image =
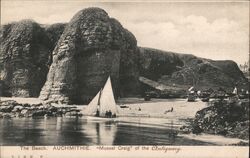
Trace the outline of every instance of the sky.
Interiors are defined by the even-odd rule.
[[[50,24],[62,22],[69,22],[72,17],[80,10],[90,7],[98,7],[102,8],[108,13],[110,17],[116,18],[121,24],[135,35],[139,46],[148,47],[180,53],[193,54],[200,57],[218,60],[233,60],[240,65],[249,60],[249,1],[218,1],[210,2],[196,0],[190,1],[162,1],[154,2],[150,1],[110,2],[97,2],[78,0],[67,1],[63,0],[1,0],[1,24],[4,24],[25,19],[32,19],[41,24]]]

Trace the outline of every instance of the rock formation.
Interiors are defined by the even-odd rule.
[[[2,26],[0,32],[0,65],[1,79],[3,82],[5,88],[3,94],[5,95],[23,97],[38,97],[41,89],[45,81],[48,70],[48,58],[52,48],[52,46],[48,38],[45,33],[44,29],[42,28],[36,23],[30,20],[25,20],[13,23]]]
[[[57,43],[63,32],[67,24],[65,23],[55,23],[57,24],[47,25],[44,26],[45,32],[50,41],[52,45],[52,48],[54,49],[57,44]],[[52,50],[49,56],[49,59],[48,64],[51,65],[52,61],[52,52],[53,50]]]
[[[247,80],[239,69],[235,62],[231,61],[216,61],[200,58],[193,55],[175,53],[149,48],[137,47],[137,41],[133,34],[124,28],[117,20],[110,18],[106,12],[99,8],[88,8],[78,12],[68,24],[41,25],[29,20],[25,20],[1,26],[0,35],[0,70],[1,74],[0,83],[0,95],[7,96],[30,97],[38,97],[40,92],[40,98],[47,100],[78,104],[87,104],[93,97],[104,85],[109,75],[111,76],[115,97],[123,97],[143,95],[147,91],[154,89],[164,91],[164,96],[181,97],[190,86],[195,86],[199,89],[215,88],[222,87],[226,89],[232,90],[235,85],[247,87]]]
[[[28,118],[32,117],[33,118],[42,118],[46,116],[51,117],[73,116],[81,117],[83,115],[79,112],[81,111],[75,106],[61,107],[56,107],[50,104],[34,103],[31,104],[27,103],[20,103],[13,100],[9,100],[1,101],[0,99],[0,118],[20,118],[24,117]]]
[[[65,23],[55,23],[57,24],[47,25],[49,26],[44,26],[46,34],[50,40],[50,43],[51,41],[53,45],[53,49],[55,47],[59,39],[65,28],[67,24]]]
[[[195,117],[191,124],[191,128],[190,126],[192,132],[197,134],[202,132],[212,134],[220,134],[226,136],[239,138],[249,140],[249,100],[244,100],[233,102],[222,100],[224,101],[218,101],[217,100],[210,102],[210,104],[211,105],[197,112]]]
[[[200,89],[213,88],[224,87],[222,88],[233,90],[234,86],[246,83],[247,81],[243,74],[239,69],[236,63],[232,61],[216,61],[197,57],[192,55],[169,52],[148,48],[140,48],[140,75],[147,78],[158,82],[167,86],[171,86],[173,87],[187,89],[192,86],[195,86]]]
[[[123,28],[119,22],[114,19],[110,18],[104,10],[97,8],[88,8],[77,13],[67,25],[56,46],[53,52],[52,64],[49,71],[46,82],[40,94],[40,98],[58,101],[68,103],[88,103],[104,85],[109,75],[111,75],[114,91],[116,96],[119,96],[121,92],[126,86],[125,80],[130,79],[135,82],[130,86],[132,92],[135,91],[137,79],[138,71],[132,71],[136,69],[137,59],[137,49],[135,37],[129,32]],[[124,85],[120,86],[120,80]]]

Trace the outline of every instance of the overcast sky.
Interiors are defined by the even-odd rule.
[[[236,61],[238,63],[243,63],[249,59],[249,2],[245,1],[235,2],[181,2],[159,2],[155,3],[149,2],[141,2],[99,3],[92,3],[80,0],[73,0],[69,2],[62,0],[42,0],[38,1],[22,0],[15,1],[5,0],[1,0],[1,24],[5,24],[13,21],[17,21],[23,19],[33,19],[39,23],[45,24],[49,24],[61,22],[68,22],[77,11],[92,6],[104,8],[110,16],[115,18],[120,21],[123,26],[129,30],[136,36],[139,46],[150,47],[163,50],[181,53],[193,54],[197,56],[207,58],[219,60],[223,60],[227,59]]]

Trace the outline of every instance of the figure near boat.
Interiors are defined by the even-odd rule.
[[[167,114],[169,112],[173,112],[173,107],[171,107],[171,109],[165,111],[164,114]]]

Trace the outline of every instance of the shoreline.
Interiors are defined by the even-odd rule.
[[[120,108],[119,111],[123,116],[119,117],[119,123],[145,127],[160,128],[170,129],[171,128],[179,132],[178,136],[180,136],[196,140],[205,140],[209,142],[215,143],[219,145],[223,144],[224,145],[237,144],[241,142],[249,142],[249,140],[245,140],[237,138],[232,138],[219,135],[208,134],[204,133],[196,135],[189,132],[188,134],[180,130],[181,127],[188,125],[188,121],[194,118],[197,111],[207,107],[207,103],[199,101],[195,102],[187,102],[186,99],[153,99],[149,102],[146,101],[138,103],[139,102],[131,102],[131,100],[136,100],[136,98],[127,98],[123,98],[123,104],[121,105],[125,105],[129,108]],[[1,101],[14,100],[21,104],[39,104],[40,106],[44,106],[42,101],[37,98],[7,98],[1,97]],[[74,107],[74,109],[78,110],[82,110],[87,105],[66,105],[50,104],[58,109],[63,108],[70,108]],[[150,117],[126,117],[126,115],[130,115],[132,114],[150,114]],[[172,107],[174,107],[174,111],[166,114],[164,114],[164,111]],[[83,116],[78,118],[83,120],[85,116]],[[74,117],[76,116],[67,115],[66,117]],[[143,98],[137,98],[140,102]],[[138,111],[138,107],[142,109],[142,111]],[[124,103],[128,101],[130,103]]]

